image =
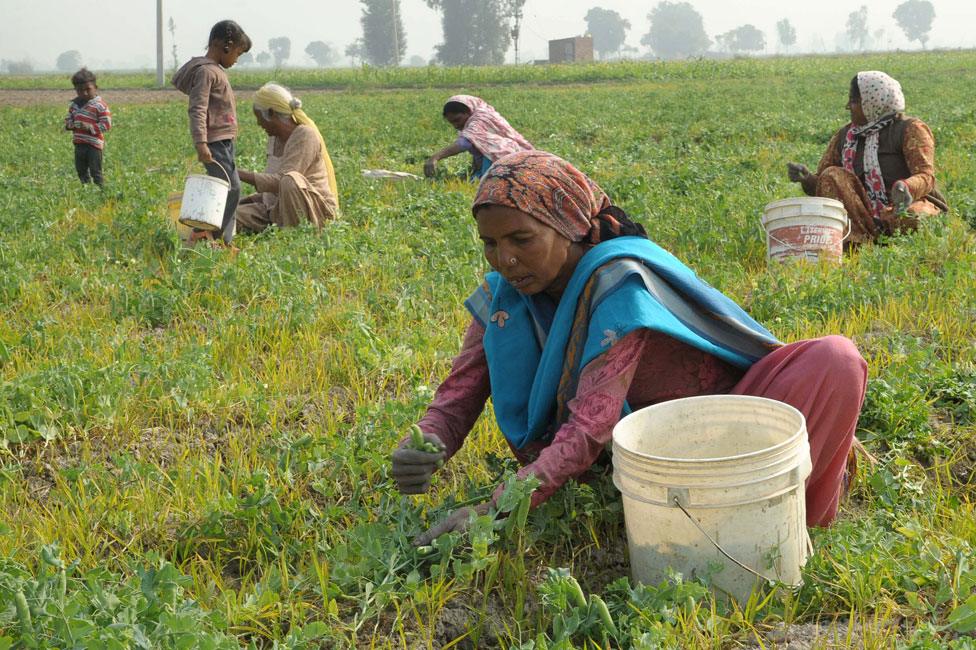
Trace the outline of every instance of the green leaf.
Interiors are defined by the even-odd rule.
[[[976,630],[976,594],[972,594],[968,599],[953,610],[948,617],[948,621],[951,629],[961,634],[967,634]]]

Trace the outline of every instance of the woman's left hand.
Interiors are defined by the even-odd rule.
[[[487,502],[473,507],[469,506],[456,510],[431,528],[416,537],[412,542],[414,546],[427,546],[435,539],[444,534],[451,532],[456,532],[460,533],[466,530],[472,515],[478,516],[487,514],[491,504]]]

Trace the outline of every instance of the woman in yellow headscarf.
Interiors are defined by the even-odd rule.
[[[319,227],[337,215],[339,207],[335,173],[324,139],[314,122],[301,108],[302,103],[284,87],[273,83],[267,83],[256,92],[253,101],[253,111],[257,122],[268,135],[267,166],[263,173],[239,170],[240,180],[254,186],[259,192],[242,199],[236,213],[238,229],[245,232],[260,232],[272,224],[282,227],[297,226],[304,218]]]

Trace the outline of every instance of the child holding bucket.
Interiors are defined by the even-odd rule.
[[[65,130],[72,132],[75,152],[75,169],[82,184],[93,182],[100,188],[103,184],[102,165],[103,161],[104,135],[112,126],[111,113],[107,105],[98,94],[98,89],[95,74],[83,67],[70,78],[77,94],[70,104],[65,122]]]
[[[236,22],[224,19],[211,28],[206,56],[193,58],[181,67],[172,80],[173,86],[189,96],[188,110],[190,130],[199,161],[204,164],[209,175],[229,182],[230,186],[224,211],[220,233],[225,244],[230,244],[235,234],[235,213],[240,193],[240,182],[234,159],[237,130],[236,100],[225,70],[233,66],[241,55],[251,49],[251,40]],[[192,236],[193,240],[210,238],[209,232],[198,231]]]
[[[812,471],[806,483],[807,525],[828,525],[835,516],[866,383],[866,364],[850,340],[837,335],[783,345],[725,296],[700,280],[688,267],[646,238],[646,234],[588,178],[566,161],[542,151],[513,153],[496,161],[483,178],[472,207],[487,261],[495,271],[465,303],[472,316],[460,352],[419,424],[425,439],[440,450],[417,449],[407,436],[393,453],[392,475],[405,495],[426,492],[438,467],[457,452],[491,396],[497,424],[522,466],[519,475],[535,475],[542,483],[532,496],[533,507],[548,498],[568,480],[580,477],[600,459],[626,406],[635,409],[678,398],[700,395],[733,394],[770,398],[793,406],[807,418]],[[413,540],[424,545],[441,534],[466,528],[473,509],[461,508]],[[492,505],[486,502],[473,510],[485,514]]]

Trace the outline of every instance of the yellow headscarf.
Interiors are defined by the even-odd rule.
[[[289,115],[298,124],[312,127],[320,142],[323,159],[327,170],[330,188],[336,199],[337,205],[339,201],[335,171],[326,145],[323,136],[315,123],[301,108],[302,104],[300,100],[292,95],[288,89],[278,84],[269,82],[265,84],[254,93],[253,106],[260,111],[271,110],[278,114]]]

